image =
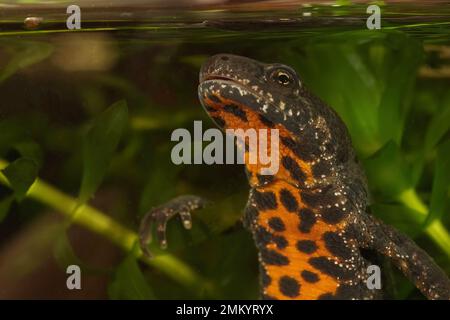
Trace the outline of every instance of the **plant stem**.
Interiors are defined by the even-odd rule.
[[[107,238],[126,251],[132,251],[140,260],[149,265],[157,268],[176,281],[190,288],[197,290],[205,281],[198,275],[186,264],[170,254],[159,255],[151,259],[147,258],[136,244],[138,240],[137,234],[114,220],[104,213],[88,205],[80,205],[76,199],[65,194],[49,184],[37,178],[27,193],[27,197],[32,198],[54,209],[67,217],[76,223],[84,226],[90,230]],[[0,184],[10,186],[7,178],[0,172]],[[0,159],[0,171],[9,165],[6,161]]]
[[[426,227],[425,231],[432,240],[450,257],[450,236],[448,232],[445,227],[440,220],[435,220]],[[412,188],[407,190],[400,194],[399,199],[402,204],[420,214],[421,218],[425,218],[428,214],[429,210],[427,206],[423,202],[418,195],[415,189]]]

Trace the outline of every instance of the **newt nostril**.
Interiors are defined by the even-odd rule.
[[[228,61],[229,59],[229,57],[227,56],[221,56],[221,58],[220,59],[224,61]]]

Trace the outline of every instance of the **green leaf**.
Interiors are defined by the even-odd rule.
[[[34,160],[39,167],[41,166],[43,159],[43,152],[38,144],[30,139],[29,134],[30,129],[29,126],[24,126],[24,119],[10,117],[6,119],[0,119],[0,155],[4,155],[12,149],[15,149],[22,157]]]
[[[422,44],[418,41],[401,33],[388,33],[386,39],[386,44],[388,52],[384,60],[383,66],[384,70],[382,77],[383,88],[381,100],[378,109],[378,132],[383,142],[387,142],[391,139],[400,145],[407,115],[410,108],[417,72],[423,57],[423,51]]]
[[[122,100],[115,103],[107,109],[97,118],[85,137],[83,148],[83,163],[84,167],[82,181],[79,196],[79,200],[83,203],[87,201],[95,192],[101,183],[105,175],[111,160],[119,142],[128,120],[128,110],[126,101]]]
[[[394,199],[403,191],[407,189],[412,185],[408,173],[407,165],[402,158],[400,149],[395,142],[390,141],[372,156],[364,161],[366,171],[371,189],[386,199]]]
[[[0,84],[7,79],[13,75],[19,70],[24,69],[45,59],[53,52],[53,46],[48,43],[40,42],[26,42],[16,46],[18,47],[12,53],[12,58],[8,63],[0,72]]]
[[[425,145],[426,151],[431,150],[439,141],[450,129],[450,92],[447,92],[446,96],[443,99],[439,112],[436,112],[434,116],[430,122],[426,135],[425,141]]]
[[[25,136],[23,123],[16,119],[12,119],[0,119],[0,155],[4,154],[16,143],[22,140]]]
[[[8,213],[12,203],[14,200],[14,195],[10,195],[1,200],[0,201],[0,223],[2,222]]]
[[[38,168],[41,167],[43,160],[43,154],[41,149],[39,145],[36,143],[32,141],[24,141],[17,143],[14,147],[20,154],[21,156],[25,158],[32,159],[37,164]]]
[[[20,158],[10,164],[4,169],[2,171],[8,180],[14,192],[16,199],[20,201],[24,198],[28,190],[37,178],[38,171],[38,167],[35,161],[31,159],[25,158]]]
[[[399,32],[386,31],[376,32],[369,30],[325,34],[312,38],[306,42],[302,40],[295,44],[296,50],[287,50],[287,54],[283,53],[283,60],[297,69],[308,87],[336,110],[343,119],[350,132],[357,151],[365,157],[369,156],[390,140],[400,143],[410,103],[416,72],[422,57],[422,47],[420,42]]]
[[[167,145],[162,147],[159,147],[152,150],[151,158],[149,157],[146,167],[149,174],[145,185],[140,196],[139,207],[139,214],[142,216],[153,207],[158,206],[174,197],[176,191],[174,187],[177,183],[177,178],[183,166],[174,165],[171,161],[167,161],[170,157],[170,149]],[[158,167],[160,170],[149,170],[154,167]]]
[[[400,204],[394,204],[376,203],[370,206],[372,211],[373,211],[374,215],[381,219],[384,222],[407,234],[412,237],[417,235],[423,231],[423,215],[420,213],[404,206]]]
[[[154,293],[153,293],[141,271],[133,254],[130,253],[117,268],[113,280],[108,289],[108,294],[111,299],[143,300],[155,299]]]
[[[60,267],[64,270],[70,265],[78,265],[84,270],[86,269],[82,261],[76,254],[71,244],[66,232],[67,231],[65,226],[60,230],[59,234],[55,240],[53,249],[53,253],[56,261]]]
[[[450,139],[445,142],[438,147],[437,156],[435,164],[434,178],[433,183],[430,205],[430,212],[426,220],[425,225],[426,226],[430,224],[434,221],[441,218],[446,208],[448,198],[450,175]]]

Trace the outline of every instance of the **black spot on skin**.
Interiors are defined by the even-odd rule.
[[[281,236],[274,236],[272,240],[276,244],[278,249],[284,249],[288,244],[288,242],[285,237]]]
[[[334,300],[334,298],[333,294],[329,293],[325,293],[321,295],[318,298],[318,300]]]
[[[303,270],[301,273],[302,278],[306,281],[310,283],[315,283],[319,281],[319,276],[315,273],[307,270]]]
[[[302,200],[305,204],[314,208],[318,207],[320,205],[325,205],[326,201],[327,195],[321,192],[306,192],[306,191],[301,193],[301,198]]]
[[[265,228],[258,226],[254,232],[255,240],[257,243],[263,246],[267,245],[269,243],[273,240],[273,234],[268,231]]]
[[[254,195],[254,199],[259,210],[266,210],[275,209],[277,208],[277,204],[275,194],[272,192],[260,192],[256,190],[255,190],[253,194]]]
[[[261,282],[263,287],[266,287],[270,285],[272,280],[270,276],[269,276],[264,268],[261,268]]]
[[[312,161],[316,159],[320,156],[321,152],[319,144],[306,142],[301,144],[300,143],[299,148],[300,152],[299,152],[298,156],[303,158],[306,161]],[[307,139],[307,138],[303,140],[306,141],[312,141],[312,139]]]
[[[232,104],[228,104],[223,107],[223,109],[224,111],[234,115],[239,118],[243,121],[246,122],[248,121],[247,118],[245,111],[240,108],[236,105]]]
[[[362,293],[362,289],[359,285],[355,285],[341,284],[338,288],[335,295],[335,299],[340,299],[344,300],[353,299],[359,299],[363,298]],[[363,286],[365,286],[365,290],[368,291],[367,286],[364,282]]]
[[[335,256],[344,259],[350,259],[352,255],[351,249],[349,249],[348,245],[344,243],[344,241],[341,236],[334,232],[325,232],[323,235],[323,239],[325,243],[326,248]]]
[[[343,231],[344,231],[345,237],[348,239],[352,239],[356,240],[357,243],[361,243],[365,241],[365,237],[367,236],[363,235],[359,227],[358,227],[353,224],[348,224]],[[375,257],[368,258],[364,257],[368,260],[370,261]],[[363,254],[363,248],[360,248],[360,253]]]
[[[275,265],[282,266],[287,265],[289,264],[289,260],[285,255],[281,254],[274,250],[270,249],[262,248],[261,253],[261,258],[263,262],[264,263],[268,265]]]
[[[318,179],[322,177],[322,175],[326,176],[330,175],[331,169],[330,171],[330,166],[323,160],[313,165],[312,170],[313,176]]]
[[[299,211],[300,220],[299,229],[302,233],[309,233],[311,229],[314,225],[316,222],[316,218],[314,214],[311,210],[307,208],[304,208]]]
[[[336,207],[332,207],[330,208],[326,208],[321,212],[321,216],[323,221],[329,224],[336,224],[342,221],[346,214],[342,209]]]
[[[309,254],[313,253],[317,250],[317,246],[315,242],[310,240],[299,240],[296,245],[297,249],[301,252]]]
[[[320,151],[319,146],[314,144],[315,143],[306,143],[306,142],[301,144],[293,140],[292,138],[288,137],[280,137],[281,142],[293,152],[296,156],[305,161],[311,161],[315,159],[319,154],[320,156]],[[304,140],[307,141],[306,137]]]
[[[218,111],[214,108],[210,106],[206,105],[205,107],[206,111],[211,112],[215,112]]]
[[[274,123],[263,116],[261,115],[259,115],[259,118],[262,123],[266,126],[270,128],[273,128],[274,127]]]
[[[337,278],[345,280],[350,279],[353,277],[352,272],[327,259],[326,257],[314,257],[309,259],[309,264],[318,270],[333,277],[337,279]]]
[[[279,279],[279,286],[280,292],[284,295],[288,297],[294,298],[298,296],[299,294],[300,289],[300,285],[297,281],[297,280],[291,277],[288,276],[284,276]]]
[[[286,189],[282,189],[279,194],[280,196],[280,200],[283,205],[288,211],[293,212],[297,211],[298,207],[298,203],[294,196],[293,196],[291,192]]]
[[[274,180],[274,176],[272,175],[263,175],[257,174],[257,177],[259,185],[266,185],[272,183]]]
[[[209,96],[208,94],[208,99],[216,103],[222,103],[222,102],[216,95],[210,94]]]
[[[250,228],[253,224],[254,220],[256,220],[259,214],[258,210],[253,206],[249,205],[247,205],[243,219],[243,223],[246,228]]]
[[[300,153],[301,154],[300,150],[298,150],[299,148],[298,144],[291,138],[289,137],[280,137],[283,144],[291,150],[294,154],[299,155],[296,153]],[[302,159],[304,158],[302,157],[301,157]]]
[[[257,101],[256,97],[252,95],[247,95],[241,96],[238,89],[232,88],[233,92],[232,94],[226,93],[227,97],[236,101],[239,101],[240,104],[248,107],[255,110],[261,107],[261,103]]]
[[[285,155],[282,159],[282,165],[290,174],[293,179],[299,182],[303,183],[306,179],[307,177],[300,167],[295,161],[295,160],[290,157],[286,156]]]
[[[213,116],[212,118],[216,123],[219,127],[225,127],[226,123],[221,117]]]
[[[329,192],[333,189],[333,185],[329,184],[327,185],[326,185],[321,188],[322,192],[322,194],[329,194]]]
[[[285,230],[285,225],[281,218],[277,217],[273,217],[269,219],[268,223],[269,225],[274,231],[281,232]]]

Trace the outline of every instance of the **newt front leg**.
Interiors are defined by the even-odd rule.
[[[143,252],[148,257],[151,259],[152,255],[148,247],[152,240],[152,231],[153,223],[157,224],[156,225],[157,234],[156,235],[161,248],[165,249],[167,247],[166,230],[167,222],[174,216],[179,215],[186,230],[192,228],[191,212],[198,209],[202,208],[206,205],[207,201],[200,197],[192,195],[184,195],[175,198],[164,204],[151,210],[145,215],[140,224],[139,233],[139,238],[140,246]]]
[[[244,222],[252,232],[259,252],[261,275],[261,294],[264,298],[279,299],[379,299],[383,294],[365,285],[368,278],[367,268],[377,260],[365,254],[366,249],[373,249],[391,259],[428,299],[450,299],[450,281],[444,271],[440,270],[430,257],[410,239],[372,217],[367,210],[370,204],[369,189],[363,168],[357,158],[346,126],[337,113],[318,97],[308,90],[301,78],[291,67],[277,63],[268,64],[240,56],[220,54],[209,58],[200,69],[199,99],[205,110],[222,130],[258,131],[263,135],[276,130],[279,137],[279,143],[275,143],[273,148],[279,164],[278,169],[270,176],[263,175],[264,162],[245,161],[250,188],[250,194]],[[258,159],[257,148],[246,148],[246,159]]]
[[[429,299],[450,300],[450,280],[442,270],[438,267],[430,256],[420,248],[409,238],[392,227],[383,223],[383,222],[370,215],[363,216],[364,221],[361,225],[358,234],[364,237],[361,242],[366,248],[373,249],[390,258],[391,260],[418,289]],[[366,232],[362,232],[362,227]]]

